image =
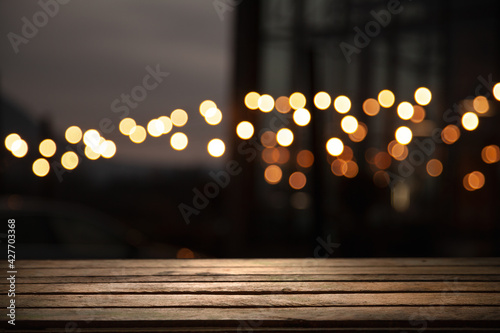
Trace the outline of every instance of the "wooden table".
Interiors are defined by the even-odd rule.
[[[500,331],[500,258],[459,259],[235,259],[133,260],[17,261],[16,290],[16,332],[36,332],[42,329],[52,332],[230,332],[353,331],[357,329],[402,332],[452,332]],[[8,304],[6,274],[7,268],[3,264],[1,305],[3,309],[0,329],[9,331],[13,327],[6,322],[5,309]]]

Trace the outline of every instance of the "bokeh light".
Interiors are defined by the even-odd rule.
[[[414,97],[416,102],[421,105],[424,106],[429,104],[432,98],[432,96],[431,91],[427,88],[423,87],[419,87],[415,92]]]
[[[50,170],[50,166],[49,162],[45,159],[44,158],[40,158],[36,160],[35,160],[32,166],[33,173],[37,176],[40,177],[44,177],[48,174]]]
[[[272,111],[274,107],[274,101],[273,97],[267,94],[263,94],[265,95],[260,96],[258,100],[258,106],[261,111],[266,113]]]
[[[324,110],[328,108],[331,104],[331,98],[329,94],[323,91],[317,93],[314,98],[314,103],[317,109]]]
[[[85,132],[83,136],[83,141],[85,145],[89,146],[95,151],[97,151],[99,143],[100,143],[101,137],[98,131],[94,129],[90,129]]]
[[[78,156],[75,152],[71,151],[67,151],[62,155],[61,159],[61,163],[64,168],[68,170],[72,170],[76,168],[79,162],[79,160]]]
[[[130,140],[135,143],[138,144],[139,144],[145,141],[147,134],[146,130],[143,126],[139,125],[137,125],[133,127],[129,136]]]
[[[67,128],[65,132],[65,138],[69,143],[74,144],[79,143],[82,138],[83,134],[81,129],[77,126],[71,126]]]
[[[466,130],[471,131],[475,130],[478,126],[479,122],[478,116],[473,112],[466,112],[462,117],[462,125]]]
[[[223,155],[225,151],[225,145],[223,141],[221,139],[215,138],[210,141],[207,146],[208,153],[213,157],[219,157]]]
[[[163,126],[163,130],[162,134],[167,134],[172,130],[173,126],[173,124],[170,118],[166,116],[162,116],[157,119],[162,122]]]
[[[183,126],[187,123],[188,119],[188,115],[185,110],[179,109],[173,110],[170,116],[170,119],[174,126],[178,127],[182,127]]]
[[[281,96],[277,98],[275,102],[275,107],[278,112],[283,113],[288,113],[291,109],[291,107],[289,103],[289,98],[285,96]]]
[[[441,162],[437,159],[432,159],[428,161],[426,165],[426,170],[429,175],[433,177],[437,177],[441,174],[443,170],[443,166]]]
[[[102,147],[103,147],[101,154],[103,157],[108,159],[113,157],[115,155],[116,151],[116,145],[113,141],[109,140],[107,140],[103,143]]]
[[[338,138],[334,137],[329,139],[326,144],[326,148],[329,154],[333,156],[337,156],[341,154],[344,148],[343,142]]]
[[[245,105],[248,109],[255,110],[259,108],[259,104],[258,103],[260,96],[257,92],[249,92],[245,97],[244,101]],[[215,108],[215,106],[211,106],[211,108]]]
[[[273,149],[273,158],[276,159],[277,163],[280,164],[284,164],[288,162],[290,158],[290,153],[288,149],[284,147],[278,147]]]
[[[347,96],[341,95],[342,96],[338,96],[334,101],[334,107],[336,111],[342,114],[348,113],[351,107],[351,102],[349,98]]]
[[[456,142],[460,137],[460,129],[456,126],[452,124],[449,125],[448,125],[442,130],[441,134],[441,138],[443,142],[450,145]]]
[[[390,155],[395,159],[399,161],[401,161],[405,159],[408,155],[408,149],[406,145],[402,145],[397,142],[396,140],[392,140],[388,145],[387,150]]]
[[[264,149],[261,154],[262,159],[265,163],[270,164],[277,163],[277,162],[279,158],[279,152],[277,148],[264,148]]]
[[[411,130],[407,127],[406,126],[402,126],[398,128],[395,133],[395,137],[398,143],[403,144],[401,145],[406,145],[410,143],[413,135]]]
[[[359,169],[357,163],[351,160],[347,161],[346,162],[346,169],[344,173],[344,176],[348,178],[355,178],[358,173]]]
[[[496,163],[496,162],[500,161],[500,150],[499,146],[495,145],[491,145],[484,147],[481,152],[481,156],[483,161],[488,164]]]
[[[221,122],[222,118],[222,112],[217,108],[211,108],[209,109],[208,109],[205,115],[205,119],[208,124],[213,125],[217,125]]]
[[[392,160],[389,154],[385,152],[378,152],[374,157],[373,161],[375,166],[379,169],[384,170],[389,168],[392,162]]]
[[[496,99],[499,101],[500,101],[500,83],[496,83],[493,88],[492,91],[495,98]]]
[[[128,136],[134,128],[136,125],[136,123],[134,119],[130,118],[125,118],[119,122],[119,129],[122,134]]]
[[[349,146],[345,145],[344,145],[342,153],[339,156],[338,154],[338,158],[343,160],[346,161],[352,160],[354,157],[353,151]]]
[[[367,134],[368,130],[367,125],[361,122],[358,122],[358,125],[356,131],[353,133],[348,135],[351,141],[356,142],[360,142],[364,140]]]
[[[173,149],[178,151],[182,150],[186,148],[188,144],[188,138],[185,133],[180,132],[176,132],[171,136],[170,143]]]
[[[97,160],[100,156],[100,154],[94,151],[90,146],[86,146],[84,150],[84,153],[87,158],[91,160]]]
[[[207,111],[212,108],[217,108],[216,103],[211,100],[206,100],[201,103],[200,102],[199,110],[200,114],[204,117],[205,117]],[[255,99],[255,104],[249,104],[255,107],[253,108],[255,109],[259,108],[258,107],[257,102],[259,95],[258,97],[258,93],[257,96]],[[252,97],[249,98],[251,99],[253,103],[253,101]],[[246,97],[245,99],[245,105],[246,103]],[[248,93],[251,94],[253,93]]]
[[[348,116],[343,117],[343,118],[341,121],[341,127],[344,132],[348,134],[352,134],[352,133],[356,132],[356,131],[358,127],[358,123],[357,119],[353,116],[348,115]]]
[[[402,102],[398,105],[397,110],[397,112],[399,117],[404,120],[408,120],[411,119],[414,113],[414,109],[412,105],[408,102]]]
[[[6,136],[4,143],[5,143],[5,147],[10,151],[11,151],[14,149],[12,148],[14,143],[15,142],[22,139],[21,138],[18,134],[14,133],[12,133]]]
[[[380,105],[377,100],[376,100],[372,98],[369,98],[365,100],[362,107],[364,112],[368,115],[370,116],[374,116],[378,114],[380,110]]]
[[[414,123],[420,123],[425,119],[426,115],[425,109],[422,106],[418,105],[413,105],[413,114],[410,120]]]
[[[314,160],[314,156],[312,152],[308,150],[301,150],[297,155],[297,163],[300,167],[307,168],[311,167],[313,164]]]
[[[292,173],[289,178],[289,184],[293,189],[298,190],[302,189],[306,184],[307,180],[305,174],[299,171]]]
[[[338,158],[334,160],[331,165],[331,170],[333,174],[340,177],[341,176],[345,175],[345,174],[347,171],[347,162],[342,159],[338,159]]]
[[[289,99],[289,103],[291,107],[291,108],[295,109],[304,108],[306,104],[306,100],[305,96],[302,93],[296,92],[292,94],[291,94]]]
[[[276,139],[278,143],[279,144],[284,147],[288,147],[289,146],[293,143],[294,137],[293,133],[290,129],[284,128],[283,128],[279,130],[276,135]]]
[[[154,119],[150,121],[149,122],[147,126],[147,131],[150,135],[154,137],[158,137],[162,135],[164,131],[164,126],[163,122],[158,119]]]
[[[276,165],[270,165],[265,169],[264,174],[265,180],[270,184],[276,184],[280,182],[282,177],[282,171],[280,167]]]
[[[393,93],[389,90],[383,90],[379,93],[378,97],[378,101],[381,106],[385,108],[389,108],[393,105],[395,101],[395,97]]]
[[[14,143],[12,145],[12,153],[15,157],[19,158],[23,158],[27,153],[28,151],[28,147],[27,142],[22,139],[21,139],[14,141]]]
[[[46,139],[42,141],[39,146],[39,151],[41,155],[48,158],[53,156],[55,154],[56,150],[56,145],[54,141],[50,139]]]
[[[305,126],[309,123],[311,119],[311,115],[309,111],[303,108],[298,108],[293,114],[293,119],[295,123],[299,126]]]
[[[464,179],[464,186],[466,181],[467,183],[466,189],[471,190],[477,190],[483,187],[485,183],[485,179],[484,174],[478,171],[473,171],[465,176]]]
[[[267,131],[263,132],[260,139],[263,146],[269,148],[276,146],[277,142],[276,133],[273,132],[269,130]]]
[[[252,124],[247,121],[243,121],[238,124],[236,128],[236,132],[239,138],[246,140],[251,138],[253,136],[254,132],[254,128]]]
[[[474,98],[473,103],[473,107],[475,111],[481,114],[482,114],[486,113],[489,109],[489,103],[486,97],[482,96],[478,96]]]

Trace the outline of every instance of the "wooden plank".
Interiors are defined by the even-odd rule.
[[[16,263],[18,267],[26,269],[27,268],[109,268],[113,267],[142,268],[185,267],[209,267],[213,268],[220,267],[315,267],[331,266],[338,267],[371,267],[376,266],[380,267],[397,266],[500,266],[500,258],[359,258],[355,259],[335,258],[306,258],[304,259],[135,259],[113,260],[18,260]],[[2,268],[6,268],[6,264],[2,263]]]
[[[303,307],[273,308],[271,312],[268,308],[228,308],[223,310],[216,308],[101,308],[95,309],[83,308],[19,309],[17,313],[17,321],[22,324],[40,325],[55,324],[64,325],[70,321],[81,322],[88,321],[91,327],[108,326],[136,327],[149,326],[163,326],[167,327],[190,326],[219,326],[237,327],[245,323],[263,321],[260,326],[289,327],[372,327],[388,326],[405,327],[415,327],[415,321],[425,320],[429,327],[463,327],[467,325],[474,327],[500,327],[500,306],[482,306],[478,307],[458,306],[428,307],[414,307],[388,306],[383,308],[377,307]]]
[[[96,283],[92,284],[82,283],[58,284],[22,284],[17,286],[15,294],[43,294],[66,293],[76,294],[93,293],[177,293],[218,294],[252,294],[275,293],[356,293],[401,292],[440,292],[444,291],[467,292],[500,292],[500,284],[495,282],[445,282],[441,283],[429,282],[214,282],[204,283],[190,282],[188,283]]]
[[[174,295],[78,295],[17,295],[16,300],[17,308],[73,308],[138,307],[146,307],[150,308],[159,307],[222,307],[226,308],[253,307],[310,307],[353,306],[479,306],[500,306],[500,293],[455,293],[451,292],[436,295],[435,293],[396,293],[374,294],[295,294],[289,295],[285,294],[271,295]],[[8,298],[1,298],[0,303],[2,307],[8,306]]]
[[[270,275],[299,274],[381,274],[389,275],[396,274],[439,274],[468,275],[473,274],[500,275],[500,267],[487,266],[469,267],[460,267],[456,266],[440,267],[441,266],[431,267],[426,266],[424,267],[317,267],[313,269],[305,267],[273,267],[207,268],[198,268],[194,267],[176,268],[169,267],[159,268],[107,268],[47,269],[24,269],[18,268],[18,277],[62,276],[90,276],[153,275],[239,275],[266,274]],[[0,273],[0,278],[4,278],[8,276],[5,270]]]
[[[302,275],[297,275],[191,275],[143,276],[123,276],[85,277],[63,276],[65,277],[16,277],[16,284],[35,283],[110,283],[108,282],[120,283],[137,282],[135,283],[150,282],[165,282],[169,283],[190,282],[242,282],[246,281],[263,282],[273,282],[300,281],[304,282],[313,281],[384,281],[388,282],[409,281],[434,281],[438,282],[449,281],[495,281],[500,282],[500,275],[446,275],[442,274],[430,275],[406,275],[402,274],[394,275],[366,274],[346,274],[332,275],[334,274]],[[0,284],[10,283],[6,280],[0,280]]]

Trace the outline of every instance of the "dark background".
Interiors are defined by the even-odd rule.
[[[370,11],[387,10],[387,1],[262,1],[114,2],[74,1],[64,6],[34,38],[15,55],[6,34],[12,31],[19,33],[23,16],[31,17],[39,8],[35,2],[2,3],[1,95],[0,132],[2,139],[14,131],[28,141],[29,151],[25,158],[17,159],[3,146],[0,150],[1,231],[6,232],[8,218],[16,218],[18,258],[213,257],[269,257],[500,256],[499,163],[487,164],[481,160],[482,147],[499,143],[499,102],[491,96],[491,87],[483,82],[500,82],[500,6],[497,1],[401,1],[399,13],[347,62],[339,46],[343,42],[355,45],[356,27],[363,30],[374,18]],[[109,136],[118,143],[115,159],[91,161],[82,158],[77,168],[58,177],[53,169],[45,178],[36,177],[31,170],[32,162],[39,157],[38,142],[49,137],[57,142],[58,152],[48,161],[57,161],[68,146],[63,134],[68,125],[80,125],[82,129],[97,128],[100,118],[112,116],[108,103],[141,82],[145,66],[159,64],[172,75],[131,116],[141,123],[181,107],[189,113],[189,123],[183,130],[191,139],[186,151],[173,152],[167,138],[149,139],[137,146],[116,132]],[[444,164],[443,174],[436,178],[428,176],[424,163],[402,181],[410,194],[410,206],[398,212],[391,203],[397,181],[386,187],[375,186],[372,175],[378,170],[364,159],[369,147],[384,151],[398,126],[412,124],[398,119],[395,106],[402,101],[412,101],[415,88],[427,86],[434,96],[430,105],[425,107],[427,130],[408,146],[410,153],[420,149],[416,142],[425,140],[433,129],[448,126],[451,116],[465,112],[456,106],[481,94],[489,98],[490,110],[472,133],[461,128],[461,138],[451,146],[440,142],[426,159],[437,158]],[[268,114],[245,108],[244,97],[251,90],[277,98],[298,91],[304,94],[313,119],[307,127],[299,128],[287,117],[295,136],[288,162],[281,165],[284,179],[274,186],[265,182],[258,135],[246,143],[235,135],[235,126],[244,119],[253,123],[257,131],[270,126],[275,110]],[[327,91],[331,96],[348,95],[352,102],[351,114],[368,125],[368,135],[362,142],[352,143],[339,127],[341,116],[331,107],[325,111],[316,110],[312,101],[317,91]],[[352,148],[360,173],[353,179],[332,175],[324,143],[336,135]],[[209,172],[221,173],[235,160],[239,172],[187,221],[179,210],[179,204],[192,206],[196,191],[214,181]],[[366,98],[376,98],[381,89],[390,89],[396,96],[396,105],[371,118],[360,107]],[[205,98],[215,100],[225,116],[220,126],[205,125],[197,107]],[[471,192],[463,187],[463,176],[477,170],[485,174],[485,187]],[[221,137],[226,143],[225,155],[218,159],[208,156],[205,145],[213,137]],[[303,169],[295,163],[295,154],[305,148],[316,156],[312,168]],[[297,170],[306,173],[307,185],[298,192],[288,185],[288,176]],[[401,162],[393,160],[388,171],[397,175]]]

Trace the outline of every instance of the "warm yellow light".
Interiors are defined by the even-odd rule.
[[[344,173],[344,176],[347,178],[355,178],[358,173],[359,169],[357,163],[351,160],[350,160],[346,162],[346,169]]]
[[[252,124],[247,121],[243,121],[238,124],[236,128],[236,132],[239,138],[246,140],[251,138],[253,136],[254,132],[254,128]]]
[[[433,177],[437,177],[441,174],[443,170],[443,166],[441,162],[437,159],[432,159],[428,161],[426,165],[426,169],[428,174]]]
[[[276,137],[276,133],[273,132],[269,130],[262,133],[262,134],[260,139],[261,143],[264,147],[271,148],[275,146],[276,146],[277,142]]]
[[[225,151],[225,145],[223,141],[219,139],[215,138],[217,139],[213,139],[208,143],[207,148],[209,154],[214,157],[219,157],[223,155]]]
[[[408,149],[406,145],[402,145],[397,142],[396,140],[392,140],[388,145],[387,149],[389,154],[395,159],[399,161],[405,160],[408,155]]]
[[[292,143],[294,139],[294,137],[293,133],[290,129],[284,128],[283,128],[279,130],[276,135],[276,139],[278,143],[279,144],[284,147],[290,146]]]
[[[22,139],[21,138],[18,134],[14,133],[12,133],[8,135],[7,136],[5,139],[5,147],[10,151],[14,150],[12,148],[12,147],[14,143],[15,142]]]
[[[264,174],[265,180],[270,184],[275,184],[279,183],[282,177],[282,171],[280,167],[276,165],[270,165],[265,169]]]
[[[163,126],[163,130],[162,134],[167,134],[172,130],[173,126],[172,122],[169,117],[165,116],[162,116],[157,119],[162,122]]]
[[[188,138],[185,134],[181,132],[176,132],[178,133],[174,133],[171,137],[170,143],[173,149],[180,151],[186,148],[188,144]]]
[[[379,93],[378,97],[378,101],[381,106],[385,108],[389,108],[393,105],[395,101],[395,97],[393,93],[389,90],[383,90]]]
[[[258,100],[258,106],[261,111],[266,113],[272,111],[274,107],[274,100],[271,95],[265,94],[263,95],[261,95]]]
[[[314,156],[312,152],[308,150],[301,150],[297,155],[297,164],[302,167],[304,168],[308,168],[311,167],[314,161]]]
[[[414,105],[413,108],[414,111],[412,116],[410,120],[414,123],[418,123],[422,122],[425,118],[426,114],[425,110],[422,106],[418,105]]]
[[[500,83],[496,83],[493,88],[492,91],[495,98],[496,99],[499,101],[500,101]]]
[[[414,109],[412,105],[410,103],[406,102],[401,102],[398,106],[397,108],[397,112],[399,117],[404,120],[408,120],[412,117],[414,113]]]
[[[276,98],[275,106],[278,112],[283,113],[287,113],[291,110],[291,106],[290,106],[288,97],[284,96],[283,96]]]
[[[307,179],[304,173],[298,171],[293,173],[292,173],[289,178],[289,184],[293,189],[298,190],[302,189],[306,184]]]
[[[100,143],[101,137],[98,131],[93,129],[90,129],[85,132],[83,136],[83,141],[86,145],[91,147],[94,151],[98,152],[98,147]]]
[[[380,105],[377,100],[373,99],[374,98],[370,98],[365,100],[362,107],[364,112],[368,115],[370,116],[374,116],[378,114],[380,110]]]
[[[326,144],[326,148],[329,154],[333,156],[337,156],[341,154],[344,148],[343,142],[338,138],[334,137],[329,139]]]
[[[376,167],[383,170],[389,168],[392,162],[392,161],[388,153],[381,151],[382,152],[378,152],[374,157],[373,162]]]
[[[471,131],[475,130],[478,126],[479,121],[478,117],[475,113],[471,112],[466,112],[462,117],[462,125],[466,130]]]
[[[77,126],[69,126],[65,132],[65,137],[68,142],[72,144],[75,144],[79,142],[82,138],[82,130]]]
[[[469,174],[468,173],[468,178],[467,180],[468,184],[472,190],[476,190],[481,188],[483,187],[485,183],[485,179],[484,175],[480,172],[479,171],[475,171]]]
[[[131,134],[132,131],[136,125],[136,121],[131,118],[125,118],[119,122],[119,129],[122,134],[127,136]]]
[[[290,106],[294,109],[304,108],[306,104],[306,100],[305,96],[302,93],[296,92],[291,95],[290,96],[289,100]]]
[[[72,170],[76,168],[79,162],[79,160],[78,156],[75,152],[71,151],[67,151],[62,155],[61,159],[61,163],[64,168],[68,170]]]
[[[443,142],[450,145],[456,142],[460,137],[460,129],[456,126],[452,124],[448,125],[443,129],[441,133],[441,137]]]
[[[344,132],[348,134],[352,134],[352,133],[356,132],[356,131],[358,127],[358,122],[356,118],[352,116],[349,115],[344,117],[341,122],[341,127]]]
[[[206,122],[211,125],[216,125],[220,123],[222,119],[222,112],[217,108],[212,108],[206,111],[205,118]]]
[[[131,131],[129,137],[131,141],[137,144],[139,144],[145,141],[147,134],[146,130],[143,126],[139,125],[136,125]]]
[[[206,112],[211,108],[217,108],[216,103],[210,100],[205,100],[200,104],[199,111],[202,116],[205,117]],[[257,107],[256,105],[255,110]],[[258,100],[258,95],[257,98]]]
[[[94,151],[90,146],[86,146],[84,150],[85,155],[88,159],[93,160],[97,160],[100,156],[100,154],[99,153]]]
[[[16,157],[20,158],[24,157],[27,153],[28,149],[28,146],[25,140],[19,139],[20,140],[16,140],[12,145],[12,154]]]
[[[46,159],[42,158],[40,158],[33,162],[32,169],[34,174],[39,177],[45,177],[48,173],[50,171],[50,167],[49,163]]]
[[[402,126],[398,128],[395,133],[395,137],[398,143],[403,144],[401,145],[406,145],[410,143],[413,135],[411,130],[407,127],[406,126]]]
[[[39,148],[40,154],[45,157],[51,157],[55,154],[56,150],[56,145],[54,141],[50,139],[45,139],[40,143]]]
[[[180,109],[176,109],[171,113],[170,118],[174,126],[181,127],[185,125],[187,123],[188,119],[188,115],[185,110]]]
[[[481,113],[481,114],[486,113],[489,109],[489,103],[486,97],[482,96],[477,96],[473,101],[473,106],[476,112]]]
[[[163,122],[157,119],[150,120],[147,126],[147,131],[150,135],[154,137],[158,137],[162,135],[164,130],[164,127]]]
[[[259,104],[258,103],[260,96],[257,92],[249,92],[245,97],[244,102],[247,108],[253,110],[255,110],[259,108]],[[214,107],[216,106],[211,106]]]
[[[365,139],[365,138],[367,134],[368,130],[367,126],[363,123],[362,122],[358,122],[358,125],[356,130],[354,133],[350,134],[349,135],[350,140],[354,142],[360,142]]]
[[[341,176],[345,175],[345,174],[347,170],[347,163],[345,160],[337,158],[337,159],[334,160],[331,165],[331,170],[333,174],[340,177]]]
[[[334,101],[334,107],[336,111],[342,114],[348,113],[351,107],[351,103],[350,99],[346,96],[340,95],[342,96],[338,96]]]
[[[482,160],[486,163],[491,164],[500,161],[500,150],[499,146],[495,145],[490,145],[483,148],[481,154]]]
[[[344,144],[344,148],[342,152],[338,157],[340,159],[345,160],[343,161],[348,161],[353,159],[353,151],[349,146],[345,145]]]
[[[309,123],[311,119],[311,115],[309,111],[303,108],[298,108],[293,114],[293,119],[295,123],[299,126],[305,126]]]
[[[103,157],[108,159],[113,157],[115,155],[116,151],[116,146],[114,142],[110,140],[106,140],[103,144],[103,149],[101,153],[101,154]]]
[[[317,93],[314,98],[314,103],[317,109],[324,110],[328,108],[331,104],[331,98],[329,94],[325,92],[322,91]]]
[[[415,92],[414,97],[416,102],[420,105],[424,106],[429,104],[432,98],[432,96],[431,92],[428,88],[424,87],[419,87]]]

